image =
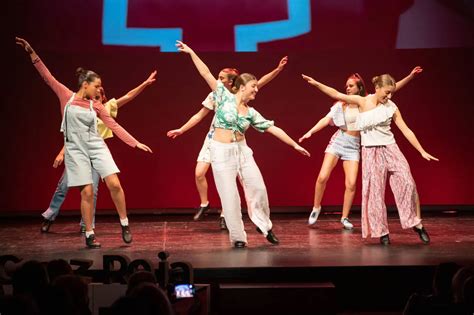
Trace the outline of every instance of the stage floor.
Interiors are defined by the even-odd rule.
[[[248,236],[248,247],[244,249],[232,249],[227,232],[219,230],[217,214],[210,214],[201,221],[193,222],[192,215],[129,215],[134,239],[132,245],[125,245],[121,239],[118,216],[98,216],[96,226],[96,234],[102,245],[101,249],[90,250],[85,248],[84,239],[79,232],[78,216],[60,216],[52,226],[49,233],[40,233],[41,217],[0,218],[0,254],[12,254],[23,259],[35,259],[43,261],[60,258],[68,259],[79,258],[91,259],[95,262],[91,269],[101,269],[103,254],[122,254],[132,259],[147,258],[158,265],[157,253],[164,250],[170,253],[170,261],[189,261],[195,269],[256,268],[280,267],[284,268],[307,267],[422,266],[433,266],[441,262],[454,261],[463,264],[474,265],[474,213],[451,213],[435,212],[426,216],[423,222],[431,238],[431,245],[423,245],[413,230],[402,230],[396,213],[390,214],[391,245],[385,247],[379,244],[379,239],[361,239],[360,215],[356,213],[350,217],[355,226],[353,231],[342,230],[338,215],[322,213],[316,226],[308,228],[306,214],[272,214],[273,230],[280,240],[280,245],[276,246],[268,243],[264,237],[256,232],[255,227],[245,214],[245,225]]]

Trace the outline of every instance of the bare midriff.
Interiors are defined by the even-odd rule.
[[[360,137],[360,131],[354,130],[347,130],[341,129],[345,134],[355,137]]]
[[[245,139],[245,136],[236,131],[220,128],[215,128],[213,139],[215,141],[223,143],[230,143],[237,142],[241,141]]]

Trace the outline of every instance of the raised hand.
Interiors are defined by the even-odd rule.
[[[16,44],[20,46],[25,49],[26,52],[30,54],[34,53],[34,51],[30,44],[24,39],[17,37],[15,37],[15,40]]]
[[[288,61],[288,56],[286,56],[281,59],[277,68],[281,70],[282,70],[287,63]]]
[[[413,76],[418,74],[422,72],[423,70],[420,66],[416,66],[411,72],[410,75],[414,75]]]
[[[317,81],[311,77],[306,75],[302,74],[302,78],[308,82],[309,84],[317,86],[315,85],[317,85]]]
[[[177,40],[176,42],[176,46],[180,52],[189,53],[193,52],[193,50],[191,48],[181,41]]]
[[[176,130],[171,130],[167,132],[167,136],[173,139],[174,139],[179,136],[183,134],[183,131],[180,129],[174,129]]]
[[[152,83],[156,81],[155,77],[157,73],[156,69],[155,71],[153,71],[150,75],[145,81],[144,83],[147,85],[151,85]]]
[[[144,150],[142,151],[153,153],[151,149],[147,146],[145,144],[139,143],[135,146],[139,149]]]

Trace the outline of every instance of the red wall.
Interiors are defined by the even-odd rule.
[[[46,209],[62,171],[51,167],[54,158],[62,145],[62,136],[59,132],[61,118],[56,96],[42,81],[24,52],[14,45],[13,36],[17,34],[27,38],[59,81],[75,90],[74,71],[79,66],[90,68],[101,74],[108,97],[119,97],[144,80],[153,69],[159,70],[157,82],[119,111],[118,122],[140,141],[150,146],[155,153],[150,155],[127,146],[117,138],[107,142],[121,173],[120,178],[124,187],[129,209],[195,207],[199,201],[194,182],[195,161],[212,117],[207,117],[200,125],[181,137],[171,140],[166,137],[166,131],[179,127],[201,107],[200,103],[209,91],[187,55],[160,53],[158,49],[144,48],[100,47],[100,23],[94,22],[100,6],[91,5],[91,21],[77,18],[67,23],[67,17],[81,12],[79,1],[74,8],[63,11],[56,8],[62,1],[48,1],[54,4],[46,10],[46,2],[18,1],[10,17],[12,28],[8,30],[9,39],[3,44],[6,62],[1,107],[3,143],[0,212]],[[252,105],[296,139],[312,127],[328,110],[333,101],[302,80],[300,74],[305,73],[343,91],[346,76],[353,72],[361,74],[369,85],[372,76],[388,72],[400,80],[416,65],[422,66],[425,72],[393,97],[405,120],[428,152],[440,158],[440,162],[426,162],[393,125],[397,142],[409,161],[424,205],[474,205],[472,154],[472,129],[474,113],[472,91],[474,67],[472,46],[458,48],[399,50],[393,48],[349,47],[315,47],[312,51],[270,48],[269,44],[259,53],[199,53],[215,75],[223,67],[232,67],[261,76],[275,67],[281,57],[287,53],[290,60],[285,70],[270,84],[261,90]],[[311,158],[303,157],[271,135],[248,131],[247,140],[253,150],[267,185],[271,206],[309,206],[312,202],[315,181],[329,138],[336,129],[326,128],[303,144],[312,154]],[[344,181],[342,166],[335,168],[322,203],[329,206],[342,204]],[[114,208],[106,188],[102,183],[97,208]],[[63,209],[78,209],[79,193],[73,189]],[[210,175],[210,197],[212,204],[217,206],[218,198]],[[355,204],[360,204],[360,177]],[[368,37],[378,38],[385,33],[381,31]],[[392,194],[387,194],[387,203],[393,204]],[[89,38],[91,45],[84,45],[84,38]],[[71,31],[63,32],[67,24]]]

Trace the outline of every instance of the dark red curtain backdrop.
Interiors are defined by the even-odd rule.
[[[200,104],[209,91],[186,54],[160,53],[159,48],[103,46],[101,42],[102,1],[31,1],[21,0],[7,8],[7,36],[2,45],[6,58],[2,80],[1,111],[3,142],[0,212],[41,210],[47,207],[63,169],[52,169],[52,163],[62,144],[62,135],[59,131],[61,119],[57,98],[41,79],[24,52],[14,44],[14,35],[26,37],[58,80],[75,91],[74,71],[79,66],[90,68],[101,74],[108,98],[119,97],[146,79],[151,71],[158,69],[157,82],[148,88],[135,100],[119,110],[118,122],[140,141],[150,146],[155,154],[148,154],[129,147],[116,138],[106,141],[121,171],[120,178],[126,193],[128,208],[135,209],[195,207],[199,201],[194,182],[195,161],[212,118],[210,114],[199,126],[175,140],[166,138],[167,131],[181,126],[187,119],[201,108]],[[176,17],[188,21],[178,25],[184,28],[184,40],[198,48],[201,57],[215,74],[222,68],[231,66],[261,76],[273,69],[284,54],[289,56],[288,66],[275,80],[261,90],[252,105],[296,140],[327,113],[333,101],[301,79],[302,72],[343,91],[346,77],[356,71],[364,77],[370,90],[372,76],[387,72],[400,80],[416,65],[423,66],[424,72],[394,96],[393,100],[399,107],[405,120],[428,152],[440,158],[440,162],[426,162],[393,125],[397,142],[409,161],[423,205],[474,205],[472,156],[474,112],[472,97],[474,71],[472,41],[450,47],[440,42],[439,48],[427,48],[421,43],[419,49],[396,49],[400,15],[418,1],[401,1],[397,8],[382,8],[369,6],[366,1],[351,1],[354,11],[329,6],[327,1],[312,1],[312,31],[308,34],[286,40],[259,45],[259,53],[234,53],[232,33],[227,38],[224,51],[213,52],[213,30],[220,22],[231,33],[233,24],[253,23],[267,17],[262,10],[273,2],[277,8],[268,15],[268,20],[285,19],[285,1],[265,1],[253,11],[250,5],[253,1],[241,1],[245,12],[241,22],[234,13],[229,18],[222,14],[206,24],[202,18],[206,13],[194,11],[202,19],[193,22],[192,1],[174,1],[177,10],[187,7]],[[322,162],[326,145],[336,129],[328,127],[303,144],[312,154],[311,158],[304,157],[269,134],[260,134],[251,129],[247,134],[247,140],[263,173],[272,206],[311,206],[315,180]],[[153,10],[161,1],[129,0],[129,23],[137,27],[161,27],[158,22],[152,23]],[[341,164],[337,166],[329,182],[323,201],[324,205],[341,205],[345,183]],[[472,25],[472,14],[456,3],[450,7],[445,1],[433,1],[440,7],[457,14],[464,24]],[[114,208],[107,190],[101,183],[98,202],[98,209]],[[79,209],[79,195],[77,190],[71,190],[63,209]],[[210,201],[216,206],[220,203],[209,171]],[[359,176],[355,204],[360,204],[361,181]],[[394,204],[388,186],[387,203]],[[169,5],[166,15],[172,14],[174,7]],[[238,11],[234,0],[229,8]],[[472,35],[472,29],[465,29],[465,35]],[[141,19],[140,6],[146,9]]]

